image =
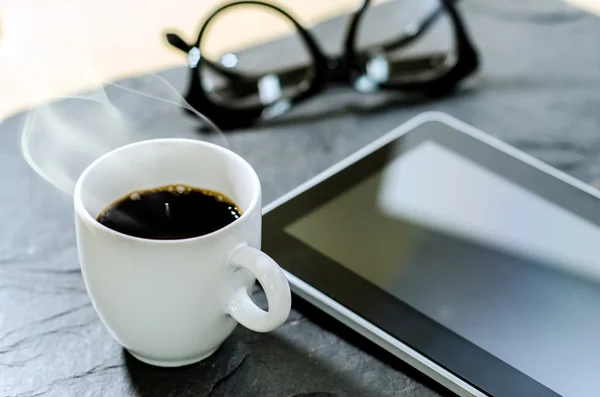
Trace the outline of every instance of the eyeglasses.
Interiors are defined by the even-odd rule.
[[[395,22],[404,14],[392,15],[388,12],[369,18],[369,11],[380,7],[370,7],[371,0],[366,0],[350,18],[343,45],[343,53],[338,56],[326,56],[311,33],[286,11],[279,7],[265,2],[244,0],[222,6],[212,13],[202,26],[195,43],[191,46],[174,33],[167,33],[166,37],[169,44],[187,54],[190,71],[190,79],[185,98],[189,105],[209,118],[223,130],[247,127],[259,121],[279,117],[295,105],[308,100],[332,85],[349,85],[358,91],[366,93],[381,90],[395,90],[409,94],[436,96],[448,94],[463,80],[477,70],[479,62],[477,53],[469,38],[465,27],[455,7],[454,0],[412,0],[408,2],[419,9],[417,20]],[[208,56],[209,29],[225,14],[235,12],[238,18],[245,18],[243,9],[256,8],[269,12],[292,27],[295,40],[300,43],[308,57],[301,65],[271,67],[255,59],[252,63],[253,69],[244,69],[241,64],[242,53],[227,53],[219,58]],[[410,51],[411,47],[434,30],[436,25],[443,25],[447,31],[437,35],[448,42],[443,49],[421,53]],[[383,23],[394,31],[385,38],[375,38],[376,42],[364,43],[373,32],[381,31]],[[268,59],[291,58],[290,48],[279,46],[281,54],[270,52]],[[401,1],[396,0],[391,3],[407,4],[407,0]],[[227,30],[233,33],[229,24]],[[432,3],[426,8],[424,3]],[[403,23],[403,28],[395,29]]]

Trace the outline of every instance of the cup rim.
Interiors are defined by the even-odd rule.
[[[86,167],[77,180],[74,190],[73,198],[75,213],[82,218],[88,224],[111,235],[135,242],[139,242],[166,245],[177,244],[205,240],[223,233],[228,230],[234,227],[250,215],[255,209],[259,201],[261,190],[261,186],[259,178],[254,169],[243,157],[229,149],[209,142],[185,138],[159,138],[140,141],[124,145],[110,151],[102,155],[96,159]],[[162,143],[160,142],[182,143],[208,147],[221,152],[226,155],[234,156],[248,169],[256,187],[247,210],[243,212],[241,217],[221,228],[210,233],[199,236],[180,239],[171,239],[167,240],[146,238],[128,235],[110,228],[102,224],[94,217],[89,212],[83,203],[82,194],[82,185],[88,174],[99,164],[111,156],[135,146],[139,146]]]

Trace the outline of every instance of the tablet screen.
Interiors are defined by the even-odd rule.
[[[534,379],[566,397],[595,396],[600,388],[600,342],[600,267],[600,254],[595,248],[600,240],[600,230],[594,224],[433,141],[425,141],[390,162],[386,167],[288,225],[285,232],[331,259]]]

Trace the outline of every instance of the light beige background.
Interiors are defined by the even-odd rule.
[[[185,56],[167,47],[161,39],[164,29],[176,27],[186,41],[192,41],[204,16],[216,6],[228,2],[223,0],[0,0],[0,119],[31,106],[96,86],[120,78],[182,64],[186,61]],[[309,25],[356,8],[361,0],[280,0],[276,3],[291,11],[303,24]],[[218,44],[229,45],[233,43],[241,46],[263,40],[273,34],[272,26],[259,26],[252,30],[252,34],[237,35],[241,21],[235,21],[229,34],[220,35]],[[575,5],[600,14],[600,0],[567,0]]]

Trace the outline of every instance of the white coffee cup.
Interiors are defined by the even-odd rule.
[[[188,139],[158,139],[139,142],[118,148],[100,157],[85,169],[76,184],[74,195],[77,241],[82,272],[88,293],[101,320],[117,341],[140,361],[159,366],[181,366],[197,362],[211,355],[232,332],[238,322],[256,332],[268,332],[283,324],[289,314],[291,303],[290,289],[284,273],[274,261],[261,251],[261,187],[258,177],[250,164],[233,152],[216,145]],[[106,207],[133,191],[173,184],[181,184],[221,192],[235,202],[242,211],[240,218],[212,233],[199,237],[177,240],[152,240],[129,236],[105,227],[95,219]],[[268,300],[268,313],[255,305],[248,294],[256,278],[262,286]]]

